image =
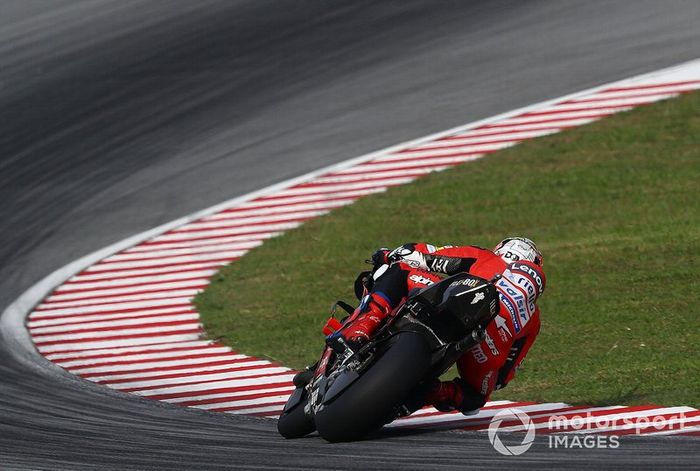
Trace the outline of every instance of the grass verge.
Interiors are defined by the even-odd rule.
[[[530,141],[493,155],[362,200],[269,241],[215,275],[210,287],[195,300],[208,333],[245,353],[271,358],[297,368],[316,360],[322,345],[321,327],[335,298],[353,301],[352,284],[357,273],[366,267],[362,262],[378,246],[392,247],[411,241],[492,246],[506,235],[523,234],[536,240],[544,253],[549,286],[541,301],[543,328],[518,377],[494,398],[541,401],[561,401],[602,405],[649,403],[700,406],[700,129],[700,93],[695,93],[628,112],[570,131]]]

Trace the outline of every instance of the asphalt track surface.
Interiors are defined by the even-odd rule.
[[[556,96],[696,58],[700,54],[699,1],[546,2],[542,1],[436,2],[132,1],[0,0],[0,305],[2,309],[46,274],[94,250],[186,214],[282,180],[383,147]],[[498,455],[483,435],[452,432],[410,434],[384,433],[370,441],[332,446],[315,437],[291,442],[277,437],[274,421],[202,412],[122,395],[68,375],[24,347],[5,329],[0,342],[0,468],[67,469],[94,468],[134,469],[251,468],[388,468],[591,467],[696,467],[700,454],[697,438],[628,438],[615,450],[549,450],[544,436],[524,456],[508,458]]]

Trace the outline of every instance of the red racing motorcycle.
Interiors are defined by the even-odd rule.
[[[284,438],[299,438],[316,431],[329,442],[351,441],[359,439],[400,417],[408,415],[423,405],[411,400],[420,390],[451,367],[464,352],[484,339],[484,329],[497,313],[498,300],[494,283],[497,279],[487,280],[465,273],[461,273],[446,278],[425,288],[412,292],[385,320],[383,324],[363,346],[357,347],[350,345],[339,335],[329,335],[320,359],[315,365],[300,373],[294,379],[295,389],[289,398],[278,420],[278,431]],[[325,333],[336,332],[354,320],[351,314],[342,322],[332,317],[326,325]],[[367,294],[371,281],[368,271],[362,273],[356,286],[358,298]],[[338,300],[337,305],[350,314],[354,311],[348,304]]]

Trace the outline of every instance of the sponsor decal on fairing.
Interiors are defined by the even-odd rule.
[[[466,279],[457,280],[451,283],[450,286],[451,287],[463,285],[464,286],[472,288],[476,286],[481,282],[477,279],[471,278],[464,278]]]
[[[471,303],[472,304],[476,304],[484,299],[485,299],[485,294],[482,292],[477,292],[474,297]]]

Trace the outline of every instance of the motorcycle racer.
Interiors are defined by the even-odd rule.
[[[532,240],[520,237],[510,237],[500,242],[493,251],[475,246],[436,246],[424,243],[408,243],[394,250],[380,249],[372,256],[374,282],[370,293],[364,297],[351,322],[338,333],[348,342],[358,344],[366,342],[383,321],[412,290],[425,287],[442,279],[436,273],[448,275],[464,272],[489,280],[499,276],[495,283],[500,303],[498,314],[486,327],[484,340],[465,352],[457,362],[460,377],[448,382],[441,382],[436,379],[413,397],[408,408],[415,410],[427,403],[442,411],[458,410],[465,414],[475,413],[487,402],[492,392],[505,386],[514,376],[540,330],[540,311],[536,301],[544,290],[546,281],[542,266],[542,255]]]

